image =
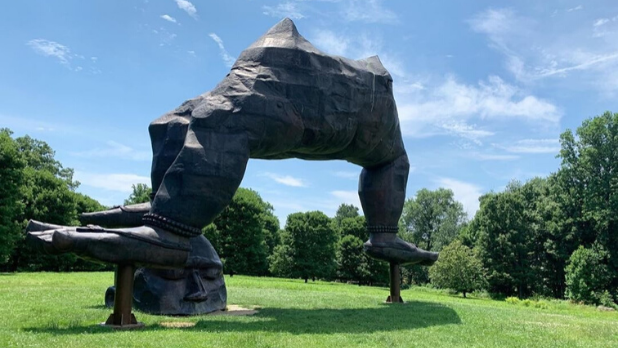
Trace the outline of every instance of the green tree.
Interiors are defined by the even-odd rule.
[[[585,248],[581,246],[573,253],[566,268],[566,282],[567,288],[566,293],[566,297],[574,301],[581,301],[590,304],[600,304],[601,295],[610,287],[611,278],[611,274],[607,264],[607,253],[601,249],[597,244],[590,248]]]
[[[561,192],[561,207],[564,213],[565,222],[562,226],[562,230],[572,242],[567,251],[579,245],[589,247],[596,243],[604,249],[608,254],[607,260],[612,280],[611,285],[613,290],[618,287],[618,211],[618,114],[607,112],[600,116],[585,120],[576,132],[577,137],[569,129],[560,136],[561,148],[559,156],[562,160],[561,167],[557,175],[557,179]]]
[[[266,242],[266,232],[279,227],[272,221],[264,220],[264,216],[269,216],[267,210],[270,205],[263,201],[257,192],[249,189],[239,188],[230,204],[214,221],[211,225],[206,227],[204,231],[205,236],[209,239],[217,251],[224,264],[224,270],[229,274],[264,275],[268,274],[268,246]]]
[[[405,202],[401,219],[405,230],[404,239],[414,243],[428,250],[435,251],[439,251],[458,236],[462,227],[466,220],[466,216],[462,204],[454,200],[453,192],[448,189],[441,188],[434,191],[423,189],[418,191],[415,198],[409,199]]]
[[[439,251],[459,235],[466,222],[466,216],[462,204],[454,200],[453,192],[448,189],[440,188],[434,191],[423,189],[419,190],[414,198],[409,199],[405,202],[400,222],[400,234],[403,239],[427,250]],[[402,267],[403,281],[409,284],[425,284],[429,282],[428,267],[415,265]]]
[[[331,278],[336,268],[336,245],[338,238],[337,233],[333,230],[330,220],[324,213],[317,211],[303,213],[295,213],[288,216],[285,228],[281,236],[281,243],[275,249],[274,253],[271,257],[271,272],[280,277],[303,278],[306,283],[309,278]]]
[[[351,204],[348,204],[342,203],[338,208],[335,215],[333,219],[333,222],[337,228],[339,228],[343,219],[350,218],[354,218],[359,217],[359,208]]]
[[[148,185],[141,183],[136,184],[132,184],[132,192],[128,199],[124,200],[124,205],[129,205],[149,202],[151,197],[152,189]]]
[[[521,184],[514,182],[509,184],[505,192],[488,194],[481,197],[481,206],[475,217],[479,230],[479,238],[478,245],[481,259],[487,272],[487,281],[491,292],[509,295],[516,294],[520,297],[525,297],[531,294],[535,278],[532,259],[534,239],[529,233],[525,214],[523,197],[519,191]]]
[[[29,271],[38,271],[43,270],[52,271],[91,270],[101,269],[100,265],[84,261],[71,254],[57,255],[45,255],[27,245],[25,241],[23,231],[28,220],[34,219],[55,224],[70,225],[77,223],[77,214],[85,210],[103,208],[88,197],[73,192],[80,183],[73,181],[73,169],[65,168],[54,158],[55,154],[49,145],[44,142],[32,138],[26,135],[13,140],[24,165],[21,171],[21,186],[18,186],[19,194],[19,214],[13,218],[13,225],[16,229],[17,238],[8,263],[2,267],[10,271],[22,270]],[[4,141],[8,143],[7,137],[3,137]]]
[[[471,249],[462,244],[459,240],[455,240],[441,251],[439,260],[433,266],[429,268],[429,275],[432,284],[440,288],[448,288],[462,293],[465,299],[467,293],[481,288],[483,283],[483,269],[482,264]]]
[[[340,280],[347,281],[358,281],[360,285],[361,280],[368,278],[369,269],[365,263],[365,257],[363,249],[363,241],[360,239],[352,235],[345,235],[339,242],[337,253],[337,276]]]
[[[357,216],[355,217],[347,217],[342,219],[339,224],[339,233],[342,238],[346,236],[351,235],[363,241],[367,240],[368,236],[365,218],[364,216]]]
[[[260,219],[263,224],[263,231],[265,240],[267,247],[267,255],[271,255],[274,251],[275,246],[280,243],[280,224],[278,218],[274,214],[274,208],[270,203],[263,201],[263,211],[261,214]]]
[[[21,200],[20,189],[23,184],[23,169],[25,166],[25,162],[21,156],[17,145],[11,137],[11,132],[7,129],[0,129],[0,264],[7,262],[9,256],[14,248],[16,243],[20,238],[20,225],[17,218],[23,213],[23,206]]]

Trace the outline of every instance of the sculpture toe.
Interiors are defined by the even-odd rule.
[[[143,203],[139,204],[115,207],[108,210],[89,213],[84,213],[79,216],[79,219],[82,224],[86,225],[90,224],[103,226],[111,228],[118,227],[136,227],[142,225],[142,219],[144,214],[148,213],[151,207],[151,203]]]
[[[119,264],[131,264],[142,265],[155,268],[172,268],[185,267],[192,247],[186,238],[178,237],[160,229],[145,226],[127,229],[105,229],[95,226],[90,227],[64,228],[42,231],[30,231],[27,235],[28,242],[50,254],[57,254],[70,252],[87,259],[108,263]],[[32,224],[32,228],[42,228],[43,224]]]

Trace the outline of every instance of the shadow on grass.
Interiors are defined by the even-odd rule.
[[[254,332],[258,331],[277,332],[288,332],[294,334],[369,333],[379,331],[392,331],[414,329],[440,325],[461,324],[460,318],[453,309],[436,303],[412,301],[405,304],[391,305],[384,305],[376,308],[338,309],[333,308],[321,309],[268,308],[260,309],[257,314],[238,321],[229,316],[201,316],[194,327],[184,328],[167,328],[156,324],[146,326],[143,330],[155,331],[164,330],[204,331],[223,332]],[[109,332],[109,329],[93,326],[71,326],[67,328],[48,327],[44,328],[27,328],[26,330],[38,333],[49,333],[58,335]],[[186,321],[193,321],[188,316]]]

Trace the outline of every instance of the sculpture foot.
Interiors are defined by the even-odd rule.
[[[406,242],[401,239],[394,233],[370,234],[370,239],[364,243],[364,249],[367,254],[373,258],[394,263],[400,265],[417,265],[431,266],[437,261],[439,253],[426,251],[417,247],[414,244]]]
[[[120,227],[136,227],[142,225],[142,218],[151,210],[151,203],[143,203],[131,205],[114,207],[108,210],[89,213],[84,213],[79,216],[80,222],[84,225],[88,225],[92,224],[111,228]]]
[[[157,268],[174,268],[197,263],[189,256],[192,249],[188,238],[176,235],[158,227],[143,226],[134,228],[120,229],[105,229],[98,226],[76,227],[53,225],[31,220],[26,229],[28,242],[34,244],[47,253],[56,254],[71,252],[88,259],[117,264],[131,264],[142,265]]]

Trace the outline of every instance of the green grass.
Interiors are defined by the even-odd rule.
[[[103,306],[103,292],[113,281],[113,273],[31,273],[0,276],[0,347],[26,346],[31,347],[200,347],[397,347],[618,347],[618,312],[599,312],[595,308],[553,301],[544,309],[509,304],[505,302],[471,297],[466,299],[430,289],[418,288],[403,291],[402,296],[408,303],[401,305],[387,305],[382,302],[387,295],[387,289],[321,282],[304,284],[303,281],[235,276],[227,279],[229,304],[263,307],[258,314],[249,317],[229,316],[164,317],[136,312],[137,318],[148,326],[140,331],[113,331],[96,325],[106,319],[111,311]],[[196,326],[189,328],[165,328],[159,323],[171,321],[194,322]]]

